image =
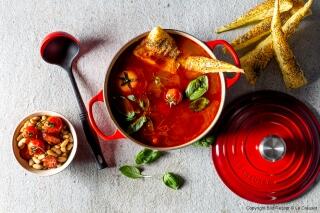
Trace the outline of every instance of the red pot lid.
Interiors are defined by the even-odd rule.
[[[273,91],[261,91],[245,95],[232,103],[225,109],[220,121],[216,144],[212,147],[212,155],[214,164],[217,172],[226,186],[230,188],[233,192],[250,201],[259,203],[270,204],[286,202],[296,198],[304,193],[315,181],[320,171],[319,162],[320,157],[319,152],[320,145],[319,136],[320,125],[311,111],[300,101],[286,94]]]

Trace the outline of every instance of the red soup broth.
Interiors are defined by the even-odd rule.
[[[203,96],[210,100],[209,105],[203,110],[199,112],[195,112],[189,108],[191,100],[185,97],[184,92],[189,82],[202,74],[186,70],[180,67],[176,74],[161,70],[161,66],[157,66],[151,65],[134,56],[133,49],[142,41],[138,41],[125,51],[118,59],[111,73],[109,80],[109,93],[108,95],[112,113],[115,117],[116,121],[124,131],[133,121],[128,122],[117,110],[119,103],[114,101],[114,97],[121,96],[133,95],[138,99],[148,99],[150,106],[145,115],[152,121],[152,127],[147,123],[137,132],[130,135],[135,139],[147,145],[159,147],[169,147],[182,145],[194,139],[204,132],[210,125],[214,119],[219,108],[221,97],[221,86],[219,74],[206,74],[209,80],[209,89]],[[182,36],[173,34],[172,36],[175,40],[182,56],[203,56],[210,57],[201,47],[191,40]],[[136,73],[138,81],[137,87],[129,92],[125,92],[118,90],[117,81],[120,73],[125,70],[131,70]],[[184,97],[180,103],[170,107],[165,100],[165,93],[172,88],[178,88]],[[135,117],[138,119],[142,112]]]

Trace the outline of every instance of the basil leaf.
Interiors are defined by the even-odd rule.
[[[116,109],[121,115],[125,117],[126,121],[132,121],[135,117],[136,113],[132,104],[126,97],[120,96],[118,97],[114,97],[116,105],[117,105]]]
[[[190,82],[189,83],[185,91],[186,96],[192,101],[197,99],[201,97],[202,95],[206,93],[209,87],[209,81],[207,76],[205,75],[204,75],[195,79]]]
[[[141,174],[141,172],[139,168],[134,166],[125,165],[119,168],[120,171],[123,175],[133,179],[141,178],[145,177]]]
[[[198,147],[208,147],[214,143],[215,141],[215,137],[213,136],[206,136],[202,138],[194,143],[193,142],[193,146]]]
[[[155,161],[162,156],[162,152],[154,150],[148,149],[143,149],[136,155],[135,160],[136,164],[140,165],[141,164],[147,164],[151,163]]]
[[[136,99],[135,95],[128,95],[127,98],[131,101],[135,102],[136,100]]]
[[[131,124],[129,126],[127,130],[127,133],[130,134],[134,133],[140,130],[144,124],[145,122],[146,124],[147,120],[146,116],[143,115]]]
[[[131,121],[134,120],[136,113],[134,112],[129,112],[128,114],[127,112],[126,119],[127,121]]]
[[[145,111],[149,109],[150,105],[150,102],[147,96],[144,96],[140,98],[138,102],[139,105],[142,109],[143,110]]]
[[[163,179],[164,184],[170,188],[174,189],[175,190],[179,189],[183,184],[183,179],[179,176],[170,172],[168,172],[164,174]]]
[[[202,97],[200,98],[195,100],[190,103],[190,109],[194,111],[194,112],[198,112],[201,111],[207,107],[210,102],[209,99],[205,98],[206,97]]]

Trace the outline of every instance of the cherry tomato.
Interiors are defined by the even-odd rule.
[[[57,117],[50,117],[47,119],[47,123],[44,126],[44,131],[48,133],[60,133],[63,127],[63,123],[61,118]]]
[[[20,155],[24,160],[28,160],[31,159],[31,154],[30,156],[29,151],[27,146],[23,146],[25,147],[19,151]]]
[[[28,128],[27,126],[23,132],[23,137],[31,139],[40,137],[39,136],[39,130],[34,126],[28,126]]]
[[[27,144],[28,149],[29,153],[29,155],[33,156],[34,155],[39,155],[45,153],[46,149],[46,147],[45,142],[39,139],[31,139]]]
[[[43,166],[47,167],[48,168],[56,168],[57,166],[57,158],[53,156],[49,155],[47,156],[42,160],[43,162]]]
[[[60,143],[61,141],[59,137],[57,137],[54,135],[47,133],[43,133],[42,135],[44,140],[49,144],[51,145],[55,145]]]
[[[122,72],[121,72],[117,78],[117,86],[120,90],[121,92],[125,93],[129,93],[138,86],[138,78],[137,73],[131,70],[126,70]]]
[[[171,88],[173,89],[169,89],[166,94],[165,99],[167,103],[168,103],[171,108],[172,105],[176,105],[182,101],[182,96],[181,92],[177,89],[175,88]]]

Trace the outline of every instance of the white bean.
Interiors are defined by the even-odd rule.
[[[60,149],[60,145],[55,145],[54,147],[58,149]]]
[[[29,161],[29,166],[33,166],[34,164],[34,162],[31,158]]]
[[[38,158],[34,157],[32,157],[32,160],[37,164],[39,164],[41,162]]]
[[[18,143],[18,147],[21,149],[24,148],[26,142],[26,138],[22,138]]]
[[[35,169],[40,170],[44,167],[42,165],[38,164],[34,164],[31,166]]]
[[[47,153],[49,155],[53,155],[51,156],[57,157],[57,155],[54,151],[50,150],[48,150]]]
[[[23,134],[19,134],[19,135],[16,140],[16,141],[20,141],[23,137]]]
[[[41,160],[45,158],[45,154],[41,154],[36,158],[39,160]]]
[[[63,139],[68,139],[69,137],[69,135],[68,134],[64,134],[63,137]]]
[[[67,152],[66,147],[61,147],[61,151],[65,153]]]
[[[41,118],[42,121],[47,119],[47,116],[43,115]]]
[[[73,148],[73,143],[69,143],[66,148],[67,148],[68,152],[69,151]]]
[[[36,121],[40,120],[40,117],[38,116],[33,117],[31,119],[32,121]]]
[[[54,147],[50,149],[56,153],[56,154],[61,155],[61,153],[62,153],[60,149]]]
[[[69,142],[69,139],[65,139],[60,145],[61,148],[66,147],[66,146]]]
[[[65,157],[58,157],[58,162],[62,163],[66,161],[68,159]]]

